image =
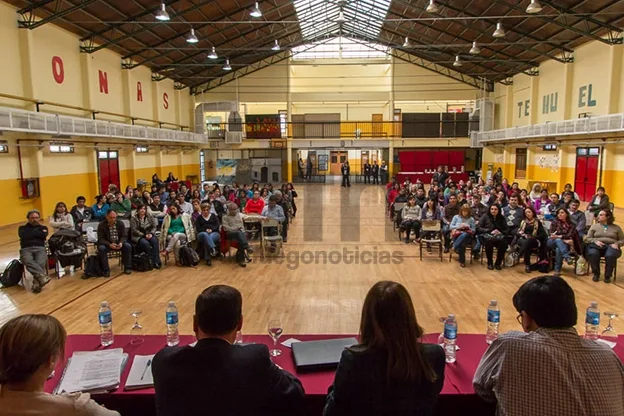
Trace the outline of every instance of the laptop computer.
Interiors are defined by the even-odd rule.
[[[349,338],[329,339],[323,340],[292,343],[292,351],[296,368],[298,372],[333,369],[337,368],[339,362],[344,349],[358,343],[357,338],[351,337]]]

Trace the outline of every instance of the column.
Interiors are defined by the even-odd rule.
[[[622,66],[623,54],[624,49],[622,44],[618,44],[610,46],[609,71],[608,76],[609,80],[607,84],[611,87],[607,89],[608,101],[607,114],[613,114],[624,111],[624,109],[619,109],[619,102],[621,86],[621,75],[623,68]]]
[[[537,124],[538,116],[538,111],[539,105],[538,107],[539,93],[539,75],[530,77],[530,103],[529,124],[534,125],[532,124]]]
[[[566,63],[563,67],[564,87],[561,101],[564,107],[563,120],[568,120],[572,118],[572,114],[573,102],[575,96],[572,90],[573,86],[574,63]]]
[[[91,55],[86,53],[80,53],[80,66],[82,77],[82,81],[83,99],[84,107],[88,109],[93,109],[93,89],[91,88],[92,82],[92,74]],[[85,114],[85,117],[91,118],[93,114]]]
[[[184,180],[185,178],[184,159],[183,150],[178,148],[177,153],[178,151],[177,156],[178,161],[177,163],[179,171],[179,175],[178,179],[180,180]]]
[[[158,81],[151,81],[152,91],[152,96],[153,114],[153,118],[158,121],[162,120],[161,115],[161,105],[160,107],[161,100],[157,97],[160,97],[160,90]],[[159,127],[157,124],[155,127]]]
[[[167,179],[166,178],[166,174],[163,169],[163,152],[162,147],[159,147],[156,153],[156,172],[161,180]]]
[[[92,201],[96,195],[100,194],[101,190],[100,191],[99,170],[99,166],[98,149],[88,152],[90,153],[89,160],[89,171],[92,179],[90,184],[91,194],[87,201]]]
[[[123,111],[122,109],[123,114],[129,117],[133,116],[132,115],[131,96],[130,91],[134,91],[136,90],[131,88],[130,69],[122,69],[122,83],[123,105]]]
[[[293,172],[292,163],[292,153],[293,151],[292,146],[292,142],[291,140],[287,140],[287,181],[285,182],[292,182],[292,176]]]
[[[128,179],[129,183],[134,187],[138,186],[137,185],[136,168],[135,170],[136,162],[136,153],[133,148],[131,148],[128,153],[127,157]]]
[[[514,126],[513,120],[514,112],[515,106],[514,108],[513,95],[513,84],[506,86],[506,90],[505,101],[506,102],[505,109],[504,126],[501,128],[510,128]]]
[[[32,69],[34,55],[33,54],[33,31],[24,29],[18,31],[21,63],[22,67],[22,71],[23,93],[25,98],[35,99],[33,72],[33,67]],[[35,111],[36,107],[34,103],[25,102],[25,109],[31,111]]]
[[[394,169],[394,143],[391,139],[389,142],[388,168],[389,175],[388,180],[395,174]]]

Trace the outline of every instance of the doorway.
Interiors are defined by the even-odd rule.
[[[115,184],[120,190],[119,174],[118,151],[101,151],[97,150],[98,158],[98,165],[100,189],[101,194],[105,194],[108,190],[109,184]]]
[[[347,159],[347,151],[330,151],[330,174],[335,175],[341,175],[341,166]]]
[[[598,172],[598,165],[600,152],[600,148],[596,147],[592,147],[588,148],[577,148],[574,190],[582,201],[589,201],[594,194],[597,186]]]

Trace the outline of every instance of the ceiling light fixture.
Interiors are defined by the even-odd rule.
[[[460,56],[458,55],[456,55],[455,60],[453,63],[453,66],[456,67],[461,67],[463,64],[460,59]]]
[[[340,9],[339,14],[336,20],[336,23],[344,23],[346,20],[343,12],[342,9]]]
[[[169,21],[170,17],[166,10],[166,6],[164,2],[161,2],[160,8],[154,17],[158,20],[163,21]]]
[[[215,47],[213,46],[210,53],[206,56],[210,59],[218,59],[218,55],[217,55]]]
[[[426,9],[426,12],[431,13],[438,13],[439,11],[439,7],[436,3],[435,0],[430,0],[428,5]]]
[[[472,43],[472,46],[469,52],[471,54],[476,55],[480,54],[481,50],[476,41]]]
[[[403,45],[404,48],[410,48],[412,46],[410,42],[408,37],[405,37],[405,39]]]
[[[193,28],[191,28],[188,37],[186,38],[186,42],[191,43],[198,43],[198,39]]]
[[[496,30],[493,33],[493,37],[498,38],[506,37],[505,36],[506,34],[502,24],[500,21],[496,26]]]
[[[531,0],[531,1],[526,10],[526,12],[530,14],[534,14],[538,13],[542,11],[542,6],[539,2],[538,0]]]
[[[277,39],[276,39],[274,43],[274,44],[271,49],[274,51],[278,51],[280,50],[280,46]]]
[[[232,69],[232,67],[230,65],[229,59],[226,59],[225,66],[224,64],[223,70],[227,71],[231,71]]]
[[[262,11],[260,10],[258,2],[255,2],[255,4],[250,13],[250,14],[252,17],[257,18],[262,17]]]

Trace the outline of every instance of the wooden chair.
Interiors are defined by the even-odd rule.
[[[441,231],[441,225],[439,220],[423,220],[422,223],[421,234],[422,232],[424,236],[427,233],[434,233],[433,237],[425,237],[421,238],[419,245],[420,255],[420,260],[423,261],[423,249],[428,245],[432,247],[437,246],[439,252],[439,256],[441,263],[443,260],[443,241]]]
[[[277,249],[271,254],[279,254],[283,246],[283,239],[281,234],[282,228],[282,224],[276,219],[272,218],[268,218],[267,220],[261,222],[261,250],[264,258],[265,256],[266,258],[269,247],[274,247]],[[276,230],[277,234],[272,235],[268,234],[268,230],[266,229]]]
[[[393,224],[393,231],[398,231],[399,237],[399,241],[401,238],[401,230],[400,223],[398,223],[397,219],[398,219],[397,215],[401,212],[406,204],[405,202],[395,202],[393,210],[393,214],[392,218]]]

